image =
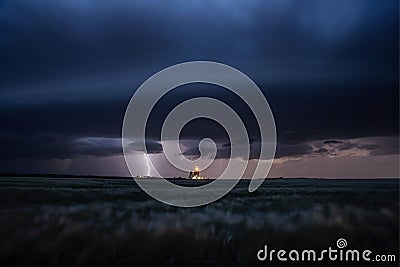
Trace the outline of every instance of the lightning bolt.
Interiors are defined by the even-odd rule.
[[[150,176],[150,170],[149,157],[147,153],[144,153],[144,155],[146,163],[147,168],[147,172],[146,176]]]

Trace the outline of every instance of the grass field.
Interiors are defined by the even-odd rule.
[[[335,247],[337,238],[346,238],[349,248],[371,250],[376,254],[395,254],[397,262],[389,263],[372,262],[367,266],[399,266],[399,179],[350,180],[294,179],[267,179],[260,189],[253,193],[247,191],[248,181],[241,181],[233,191],[217,202],[199,208],[178,208],[159,203],[148,196],[130,179],[9,178],[4,176],[0,181],[0,266],[195,266],[279,266],[302,265],[294,262],[258,262],[256,254],[265,244],[276,249],[299,249],[303,248],[322,249],[330,246]],[[319,264],[337,266],[365,266],[365,262],[328,262]]]

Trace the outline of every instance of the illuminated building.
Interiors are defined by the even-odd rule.
[[[200,174],[200,170],[198,166],[195,166],[194,170],[192,171],[190,171],[189,175],[189,179],[205,179],[205,177],[201,177]]]

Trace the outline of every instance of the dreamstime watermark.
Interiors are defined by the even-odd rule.
[[[325,261],[323,260],[334,261],[361,261],[392,262],[396,262],[396,255],[392,254],[375,254],[369,249],[362,250],[352,249],[345,249],[347,246],[347,241],[343,238],[339,238],[336,243],[336,248],[328,247],[327,249],[319,250],[310,249],[298,250],[294,249],[290,250],[280,249],[281,250],[269,249],[267,244],[263,246],[265,247],[257,252],[257,259],[260,261],[266,261],[271,262],[276,260],[284,262],[287,261],[300,262]]]
[[[214,141],[209,138],[202,139],[199,144],[200,159],[192,160],[185,157],[175,157],[183,154],[179,145],[180,132],[187,123],[198,118],[207,118],[215,121],[223,127],[229,136],[231,151],[227,166],[222,174],[210,183],[196,187],[187,187],[176,185],[165,179],[141,179],[135,178],[136,183],[147,193],[154,198],[160,201],[171,205],[183,207],[193,207],[208,204],[220,198],[229,192],[239,181],[243,176],[248,164],[250,151],[249,135],[243,122],[238,114],[227,104],[219,100],[208,97],[196,97],[183,102],[176,106],[168,115],[162,127],[161,134],[161,142],[163,146],[163,153],[170,164],[182,171],[189,172],[196,165],[201,165],[202,170],[211,165],[215,159],[217,147]],[[168,92],[179,86],[192,83],[206,83],[216,85],[227,89],[242,99],[250,109],[257,121],[261,136],[259,160],[257,164],[249,186],[249,191],[253,192],[260,186],[269,172],[275,154],[276,144],[276,131],[274,118],[268,102],[259,88],[248,76],[236,69],[224,64],[206,61],[194,61],[175,65],[160,71],[145,81],[137,90],[131,99],[125,113],[122,131],[122,144],[125,160],[132,177],[135,169],[135,159],[131,155],[137,151],[147,152],[145,137],[146,128],[149,115],[156,103]],[[161,176],[155,168],[156,176]],[[236,157],[241,159],[233,162]],[[136,144],[133,151],[132,144]],[[206,158],[204,151],[208,151]],[[164,146],[167,142],[169,146]]]

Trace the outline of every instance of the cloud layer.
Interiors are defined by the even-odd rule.
[[[154,73],[170,65],[191,60],[213,60],[232,65],[250,76],[262,89],[272,108],[277,126],[278,138],[277,159],[317,156],[332,158],[345,153],[369,157],[398,153],[399,106],[398,83],[399,14],[397,1],[339,1],[309,1],[300,4],[296,1],[192,1],[118,1],[55,1],[45,0],[33,1],[7,0],[0,3],[0,67],[2,74],[0,81],[0,142],[2,146],[0,158],[13,160],[15,166],[21,166],[19,160],[43,160],[114,156],[122,154],[119,141],[125,108],[136,88]],[[150,117],[147,143],[150,153],[159,154],[162,150],[158,133],[165,117],[175,105],[191,97],[208,96],[222,100],[232,106],[245,123],[252,140],[252,158],[257,158],[260,140],[257,123],[246,105],[240,99],[221,88],[197,84],[178,88],[163,98]],[[229,157],[229,146],[222,146],[228,142],[225,132],[217,125],[200,119],[184,129],[181,138],[196,141],[207,136],[216,140],[220,147],[217,157],[223,159]],[[197,156],[195,144],[183,153],[188,156]]]

